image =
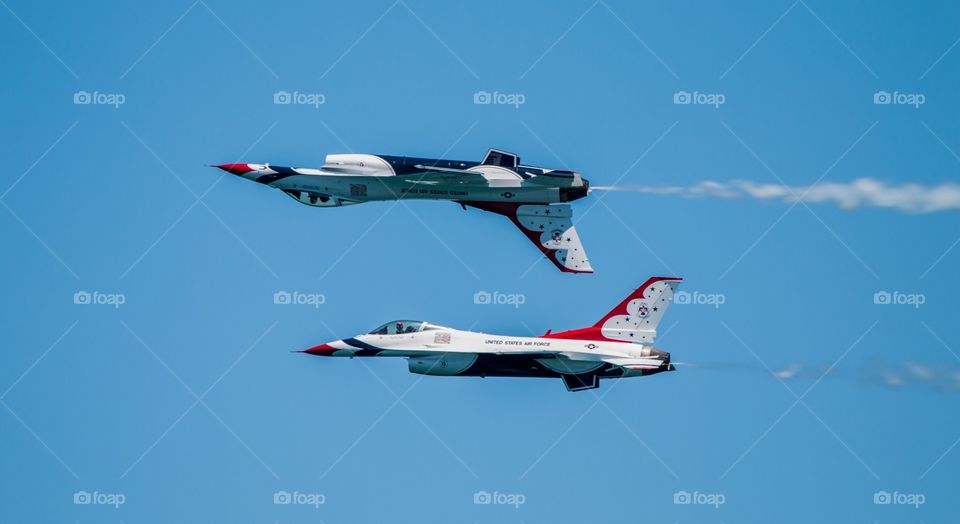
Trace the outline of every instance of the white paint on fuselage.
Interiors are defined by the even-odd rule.
[[[433,326],[421,332],[388,335],[368,334],[353,337],[358,341],[383,351],[377,356],[411,357],[425,353],[473,353],[503,355],[519,354],[534,355],[538,353],[565,356],[572,360],[602,363],[604,359],[614,358],[643,359],[644,350],[653,346],[623,342],[563,339],[538,337],[522,337],[495,335]],[[352,356],[361,349],[353,347],[343,341],[336,341],[329,344],[338,350],[332,356]]]

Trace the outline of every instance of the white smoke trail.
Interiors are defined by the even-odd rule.
[[[600,186],[592,189],[612,191],[628,191],[666,195],[675,195],[690,198],[722,198],[727,199],[750,198],[761,200],[778,199],[791,204],[801,198],[806,203],[830,203],[845,209],[855,209],[863,207],[889,208],[908,213],[918,214],[960,209],[960,184],[948,182],[933,186],[926,186],[914,183],[892,185],[870,178],[860,178],[850,182],[826,182],[810,186],[794,186],[790,187],[775,183],[759,183],[743,180],[735,180],[728,182],[703,181],[691,186],[644,186],[640,185]]]
[[[920,387],[924,387],[946,393],[960,393],[960,367],[939,363],[925,363],[912,361],[893,364],[881,360],[873,359],[836,368],[826,363],[814,364],[795,362],[783,367],[768,369],[760,365],[729,362],[701,362],[697,363],[675,362],[674,365],[708,371],[751,372],[767,375],[771,373],[784,382],[799,380],[816,381],[822,378],[846,380],[897,390]]]

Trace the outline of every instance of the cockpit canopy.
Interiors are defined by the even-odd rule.
[[[369,334],[386,335],[391,335],[411,333],[438,329],[440,328],[423,321],[407,320],[397,320],[386,323],[371,331]]]

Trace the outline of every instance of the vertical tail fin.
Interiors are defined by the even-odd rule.
[[[655,341],[658,325],[671,302],[676,288],[683,279],[675,277],[651,277],[596,323],[590,327],[555,333],[548,332],[544,337],[549,338],[622,341],[626,342],[651,343]]]
[[[671,302],[676,288],[683,279],[674,277],[651,277],[596,323],[594,327],[599,328],[602,335],[608,339],[650,343],[655,340],[657,326]]]

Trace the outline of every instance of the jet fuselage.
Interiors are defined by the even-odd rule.
[[[302,203],[319,207],[339,206],[365,202],[410,199],[492,202],[515,202],[533,204],[548,204],[569,202],[587,196],[590,182],[573,172],[522,166],[510,168],[459,161],[377,155],[329,155],[326,165],[322,169],[284,167],[265,164],[224,164],[218,167],[237,175],[282,190]]]
[[[239,177],[278,189],[302,204],[322,208],[337,207],[375,201],[422,200],[441,200],[457,202],[465,209],[469,206],[508,217],[547,258],[562,271],[573,273],[593,273],[592,269],[573,223],[570,202],[588,196],[590,183],[576,172],[521,165],[517,155],[490,148],[481,162],[476,162],[368,154],[330,154],[321,168],[299,168],[247,163],[222,164],[215,166]]]
[[[592,326],[535,337],[506,336],[459,330],[421,321],[399,320],[386,323],[368,333],[315,346],[303,351],[313,355],[337,357],[407,357],[409,372],[428,375],[460,376],[560,377],[569,391],[597,388],[601,378],[643,376],[674,370],[669,353],[654,347],[658,324],[672,301],[674,291],[682,279],[671,277],[651,277]]]

